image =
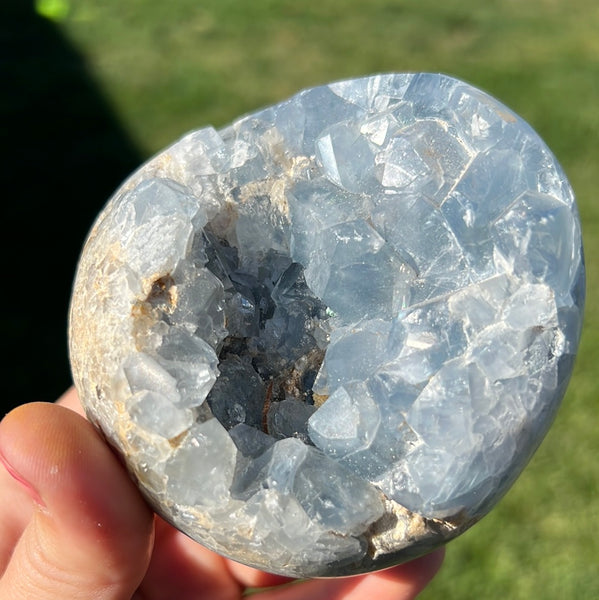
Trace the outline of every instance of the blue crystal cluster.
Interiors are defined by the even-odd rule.
[[[410,558],[454,537],[486,513],[514,481],[546,433],[567,385],[579,341],[584,297],[584,275],[580,226],[572,190],[555,157],[528,124],[489,95],[449,76],[423,73],[378,75],[309,89],[277,105],[242,118],[218,132],[211,127],[192,132],[149,161],[116,192],[90,234],[78,271],[71,313],[71,352],[75,379],[89,414],[122,454],[148,499],[165,518],[210,548],[253,566],[290,575],[331,575],[364,572]]]

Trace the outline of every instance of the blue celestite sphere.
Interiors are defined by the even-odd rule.
[[[209,127],[191,132],[147,162],[115,192],[89,234],[77,272],[70,314],[70,351],[75,382],[89,417],[118,451],[152,507],[169,522],[212,550],[254,567],[291,576],[337,576],[375,570],[413,558],[455,537],[487,513],[515,480],[547,432],[567,386],[579,342],[584,298],[584,274],[580,225],[573,192],[555,157],[531,127],[501,103],[468,84],[443,74],[380,74],[308,89],[279,104],[248,115],[219,131]]]

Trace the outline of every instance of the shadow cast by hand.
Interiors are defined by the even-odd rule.
[[[4,286],[2,320],[2,342],[8,354],[3,366],[5,374],[1,408],[6,411],[21,403],[36,400],[54,401],[70,384],[66,333],[69,298],[77,260],[86,235],[95,217],[114,189],[143,160],[110,106],[81,55],[62,34],[58,26],[35,12],[34,3],[26,0],[6,0],[0,11],[0,68],[4,89],[0,102],[3,125],[2,191],[4,206]]]

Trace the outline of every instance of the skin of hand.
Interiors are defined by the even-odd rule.
[[[119,460],[84,416],[75,389],[70,389],[56,404],[44,403],[23,404],[9,413],[0,423],[0,483],[0,600],[172,600],[233,600],[242,598],[249,588],[268,588],[251,595],[252,600],[353,600],[373,598],[380,600],[405,600],[415,598],[440,568],[445,553],[441,550],[402,565],[370,574],[345,578],[315,579],[290,584],[293,580],[259,571],[224,558],[199,545],[152,513]]]

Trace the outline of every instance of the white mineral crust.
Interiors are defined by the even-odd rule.
[[[451,77],[427,73],[378,75],[305,90],[285,102],[244,117],[219,132],[210,127],[190,133],[146,163],[115,193],[93,227],[81,256],[71,305],[70,346],[74,380],[89,416],[121,454],[148,501],[163,517],[207,547],[254,567],[293,576],[329,576],[364,572],[407,560],[453,538],[487,513],[511,485],[545,435],[565,391],[579,341],[584,297],[584,277],[580,225],[571,187],[551,152],[526,122],[485,93]]]

